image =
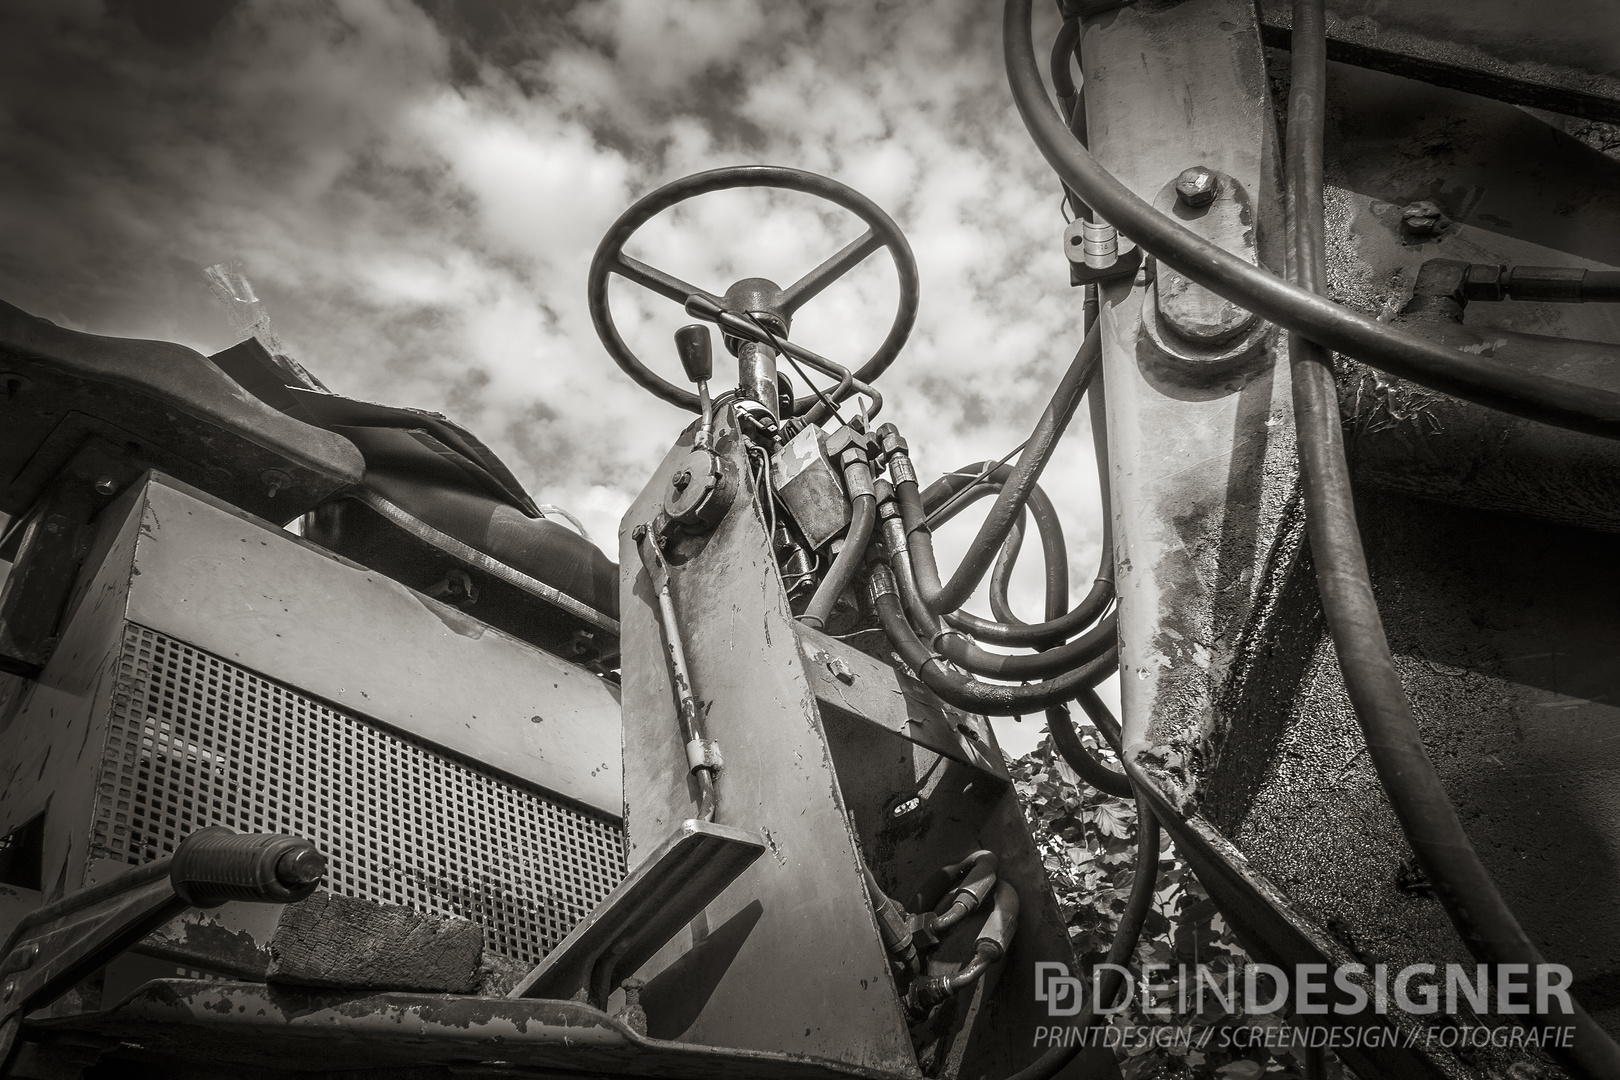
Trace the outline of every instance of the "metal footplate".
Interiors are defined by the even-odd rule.
[[[760,837],[737,828],[694,819],[685,821],[509,993],[510,998],[580,999],[602,1009],[611,993],[727,888],[765,849]]]

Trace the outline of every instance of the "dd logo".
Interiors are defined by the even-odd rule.
[[[1035,966],[1035,1000],[1047,1003],[1049,1016],[1075,1016],[1081,1011],[1083,999],[1083,984],[1081,979],[1071,976],[1066,964],[1059,962],[1038,962]]]

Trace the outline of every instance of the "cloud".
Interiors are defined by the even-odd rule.
[[[598,237],[632,199],[688,171],[764,161],[828,173],[869,194],[901,223],[922,269],[923,301],[911,344],[881,385],[927,476],[1004,452],[1023,438],[1078,343],[1079,293],[1067,287],[1057,188],[1020,126],[1001,73],[997,6],[962,0],[923,5],[777,4],[759,0],[596,0],[570,5],[384,0],[214,0],[34,1],[0,13],[0,193],[0,297],[66,325],[102,333],[165,338],[213,352],[233,341],[199,271],[234,256],[256,286],[288,348],[340,393],[446,411],[479,432],[543,501],[570,507],[603,540],[685,419],[616,372],[594,337],[584,303],[585,272]],[[750,193],[708,195],[650,223],[634,243],[635,253],[714,290],[747,273],[792,280],[860,232],[854,218],[802,196]],[[858,362],[882,339],[897,294],[892,270],[881,253],[800,312],[794,335],[825,354]],[[1083,415],[1053,465],[1048,486],[1064,511],[1077,583],[1090,574],[1100,530]],[[664,373],[676,373],[669,335],[686,317],[672,304],[619,283],[613,292],[627,340]],[[1016,592],[1028,612],[1039,594],[1029,573]]]

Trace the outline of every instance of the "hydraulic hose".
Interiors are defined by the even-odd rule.
[[[872,493],[861,493],[853,502],[852,519],[843,547],[835,558],[829,571],[817,588],[800,621],[819,630],[825,623],[837,599],[852,581],[862,562],[876,522],[876,499]]]
[[[907,1009],[915,1016],[922,1014],[977,982],[991,966],[1000,961],[1008,949],[1016,931],[1020,902],[1016,890],[1005,880],[996,882],[992,911],[981,928],[973,959],[953,973],[937,975],[916,980],[909,987],[906,996]]]
[[[1113,558],[1109,532],[1105,526],[1104,549],[1096,579],[1088,593],[1070,612],[1040,623],[1018,625],[985,620],[962,609],[944,616],[945,623],[985,642],[1012,646],[1045,647],[1067,640],[1094,623],[1114,598],[1112,566]],[[1014,467],[1004,464],[980,479],[974,465],[942,478],[921,493],[914,482],[895,485],[895,496],[909,537],[916,536],[935,507],[946,504],[963,486],[976,485],[945,516],[945,521],[978,500],[995,492],[997,484],[1005,484]],[[1051,504],[1037,484],[1031,490],[1027,505],[1039,526],[1049,518],[1056,525],[1055,509],[1048,516],[1043,510]],[[1054,531],[1050,542],[1046,530],[1041,533],[1048,568],[1067,555],[1060,549],[1061,533]],[[922,556],[925,560],[931,556],[931,549]]]
[[[968,712],[987,715],[1025,715],[1072,699],[1081,688],[1095,683],[1113,659],[1110,652],[1048,681],[1017,685],[1005,685],[982,682],[950,666],[943,656],[932,651],[919,640],[900,604],[893,575],[886,566],[878,562],[869,568],[870,599],[891,642],[904,664],[944,702]]]
[[[877,505],[870,466],[861,451],[845,451],[849,458],[844,464],[846,488],[853,496],[852,520],[845,537],[844,545],[835,558],[831,567],[815,591],[800,621],[816,629],[823,627],[838,598],[850,584],[863,561],[877,518]]]
[[[1054,706],[1046,710],[1048,725],[1054,744],[1066,763],[1087,783],[1106,794],[1127,799],[1134,794],[1127,776],[1102,763],[1085,748],[1066,708],[1062,706]]]
[[[1132,888],[1105,963],[1113,966],[1104,971],[1098,982],[1098,993],[1094,994],[1073,1022],[1084,1031],[1097,1022],[1098,1001],[1112,1003],[1118,994],[1122,981],[1120,970],[1132,958],[1157,887],[1160,834],[1158,823],[1146,799],[1138,794],[1136,801],[1138,816],[1138,844]],[[1005,1080],[1050,1080],[1078,1056],[1084,1046],[1084,1040],[1077,1039],[1068,1045],[1052,1048],[1035,1061]]]
[[[1105,525],[1104,549],[1096,579],[1086,597],[1066,614],[1040,623],[1017,625],[986,620],[961,610],[944,615],[945,623],[985,642],[1012,646],[1045,647],[1067,640],[1096,622],[1114,598],[1111,533]],[[931,538],[926,552],[918,552],[912,541],[927,533],[926,519],[931,511],[949,501],[964,487],[975,486],[943,516],[945,521],[1010,481],[1014,467],[1005,463],[981,478],[978,471],[983,465],[971,466],[942,478],[920,493],[915,480],[901,480],[894,485],[894,493],[905,527],[913,574],[920,561],[933,565]],[[1031,486],[1027,505],[1039,526],[1049,520],[1054,526],[1052,533],[1043,528],[1041,534],[1048,570],[1061,559],[1066,561],[1056,515],[1039,484]],[[1053,591],[1049,580],[1048,595]]]
[[[944,913],[930,914],[925,921],[926,928],[937,936],[941,936],[976,909],[996,886],[1000,860],[992,851],[982,849],[972,853],[966,859],[943,869],[948,877],[961,876],[952,893],[951,902]]]
[[[1154,209],[1103,168],[1075,138],[1053,106],[1042,83],[1031,39],[1032,0],[1006,0],[1004,8],[1004,55],[1013,97],[1032,140],[1059,176],[1089,206],[1145,250],[1198,283],[1294,333],[1425,387],[1527,418],[1611,438],[1620,437],[1620,393],[1535,374],[1504,358],[1466,355],[1347,309],[1314,292],[1295,286],[1205,240]]]
[[[1116,620],[1112,613],[1079,638],[1039,653],[1010,654],[987,651],[966,635],[947,628],[922,600],[912,573],[903,525],[888,507],[884,517],[883,542],[901,607],[914,632],[927,640],[947,660],[973,674],[1001,680],[1040,679],[1065,674],[1104,655],[1114,646],[1117,636]]]
[[[1077,408],[1100,359],[1100,339],[1096,325],[1092,325],[1075,357],[1053,395],[1019,457],[1019,461],[963,559],[947,584],[941,585],[930,534],[925,527],[913,532],[911,540],[912,559],[919,589],[930,610],[939,613],[954,611],[968,599],[989,569],[1012,524],[1023,506]]]
[[[1086,713],[1088,718],[1117,756],[1122,753],[1121,732],[1119,723],[1092,687],[1087,687],[1077,694],[1076,699]],[[1114,655],[1117,663],[1117,645]]]
[[[1010,625],[1027,625],[1026,621],[1020,618],[1012,611],[1010,596],[1011,579],[1021,552],[1028,513],[1027,506],[1015,520],[998,554],[990,575],[989,588],[989,601],[994,618]],[[1046,576],[1049,610],[1054,576],[1048,566]],[[1052,615],[1061,614],[1067,599],[1066,595],[1059,597],[1057,611],[1048,611]]]
[[[1335,382],[1327,350],[1298,331],[1289,340],[1293,392],[1309,542],[1324,611],[1350,697],[1380,781],[1420,865],[1471,954],[1484,963],[1538,965],[1544,960],[1518,923],[1473,848],[1427,754],[1393,661],[1375,600],[1356,519]],[[1326,87],[1324,0],[1294,0],[1291,86],[1287,122],[1286,173],[1295,240],[1294,270],[1301,285],[1315,295],[1326,285],[1322,158]],[[1576,1004],[1572,1016],[1531,1012],[1520,1021],[1534,1028],[1572,1022],[1576,1030],[1573,1048],[1553,1050],[1563,1066],[1585,1077],[1620,1078],[1620,1047]]]

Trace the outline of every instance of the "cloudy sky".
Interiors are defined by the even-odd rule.
[[[237,339],[200,271],[234,259],[259,293],[287,350],[340,394],[445,412],[473,429],[504,458],[539,500],[570,508],[611,549],[619,516],[687,417],[634,387],[598,345],[584,307],[585,272],[600,234],[632,200],[673,178],[718,165],[773,162],[828,174],[869,194],[902,225],[921,265],[922,305],[911,343],[882,383],[890,417],[910,436],[923,478],[1008,450],[1024,436],[1079,341],[1079,292],[1068,288],[1057,186],[1019,125],[1000,67],[999,5],[975,0],[904,3],[742,0],[421,0],[19,0],[0,13],[0,299],[77,330],[172,340],[212,353]],[[648,225],[630,252],[717,292],[741,275],[791,281],[861,232],[856,218],[804,196],[712,194]],[[892,266],[881,252],[798,314],[795,338],[853,367],[882,339],[896,295]],[[1083,409],[1046,485],[1065,512],[1077,588],[1088,580],[1098,551],[1096,488]],[[676,306],[619,281],[613,295],[627,339],[656,369],[676,376],[670,332],[686,320]],[[1029,615],[1038,592],[1031,581],[1019,589]]]

